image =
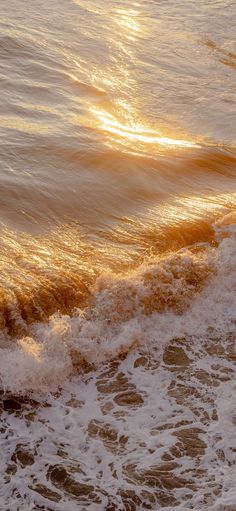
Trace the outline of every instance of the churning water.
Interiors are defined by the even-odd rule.
[[[4,511],[108,511],[179,510],[236,511],[235,472],[236,442],[235,387],[236,264],[236,43],[235,39],[236,5],[229,0],[163,0],[110,0],[0,0],[0,38],[0,165],[0,316],[1,468],[0,509]]]

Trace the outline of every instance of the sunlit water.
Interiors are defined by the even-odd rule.
[[[40,0],[1,0],[0,9],[0,146],[1,150],[0,199],[0,290],[1,471],[0,510],[110,511],[177,510],[236,511],[235,468],[236,443],[234,394],[235,390],[236,188],[236,5],[229,0],[165,1]]]

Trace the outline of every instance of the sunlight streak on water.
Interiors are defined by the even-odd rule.
[[[121,123],[113,116],[107,112],[94,108],[90,111],[96,115],[100,123],[99,128],[105,132],[109,132],[115,136],[117,141],[119,141],[119,136],[123,139],[127,139],[128,141],[141,142],[147,144],[157,144],[170,146],[189,147],[201,147],[195,143],[184,140],[174,139],[168,137],[158,136],[154,133],[147,130],[144,126],[140,125],[133,125],[131,122],[129,126]]]

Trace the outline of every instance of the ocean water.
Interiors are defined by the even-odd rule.
[[[236,407],[235,397],[236,279],[236,4],[229,0],[158,0],[56,0],[1,0],[0,5],[0,334],[1,460],[0,511],[158,511],[236,511]]]

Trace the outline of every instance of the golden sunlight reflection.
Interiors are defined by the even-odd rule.
[[[209,224],[219,217],[235,205],[236,193],[221,193],[217,195],[208,195],[200,197],[196,195],[178,197],[170,203],[159,204],[152,207],[146,212],[144,225],[142,226],[146,229],[147,224],[157,231],[157,218],[158,220],[158,228],[162,232],[163,227],[167,228],[169,226],[179,226],[184,223],[193,222],[199,223],[203,218],[207,224],[207,219],[209,220]],[[137,221],[138,230],[141,224]]]
[[[155,131],[147,129],[144,125],[135,123],[132,119],[127,119],[127,123],[123,123],[116,119],[113,115],[106,111],[98,108],[91,108],[91,113],[95,115],[98,124],[98,128],[104,132],[113,135],[114,141],[123,144],[127,141],[127,145],[132,147],[132,143],[136,143],[155,145],[160,145],[184,147],[198,147],[196,143],[184,140],[171,138],[166,136],[162,136]]]
[[[141,8],[137,3],[127,8],[116,8],[108,12],[114,28],[108,42],[117,49],[113,56],[112,63],[109,67],[105,66],[94,66],[92,70],[87,70],[86,84],[89,74],[89,80],[93,87],[104,92],[104,101],[94,101],[94,93],[92,99],[88,97],[88,109],[90,113],[89,124],[101,134],[103,142],[110,147],[121,149],[132,154],[147,155],[159,154],[168,148],[188,148],[199,147],[195,142],[188,140],[182,135],[175,136],[168,128],[164,130],[145,122],[142,112],[136,77],[133,68],[137,58],[135,48],[127,40],[143,36],[147,28],[141,21]],[[72,72],[69,76],[76,81],[76,77]]]
[[[214,223],[233,208],[235,211],[235,206],[236,194],[226,193],[216,195],[200,197],[194,195],[187,197],[179,197],[171,203],[162,203],[149,208],[146,212],[144,217],[125,217],[123,223],[119,224],[112,233],[112,240],[120,245],[138,247],[148,256],[155,256],[166,251],[170,251],[179,249],[187,245],[192,245],[198,242],[212,242],[215,238],[215,234]],[[235,213],[227,215],[226,222],[230,224],[235,222]]]
[[[133,39],[135,35],[135,31],[136,33],[141,30],[141,26],[137,19],[139,14],[139,11],[135,9],[117,9],[116,14],[114,21],[123,29],[126,36],[127,37]]]

